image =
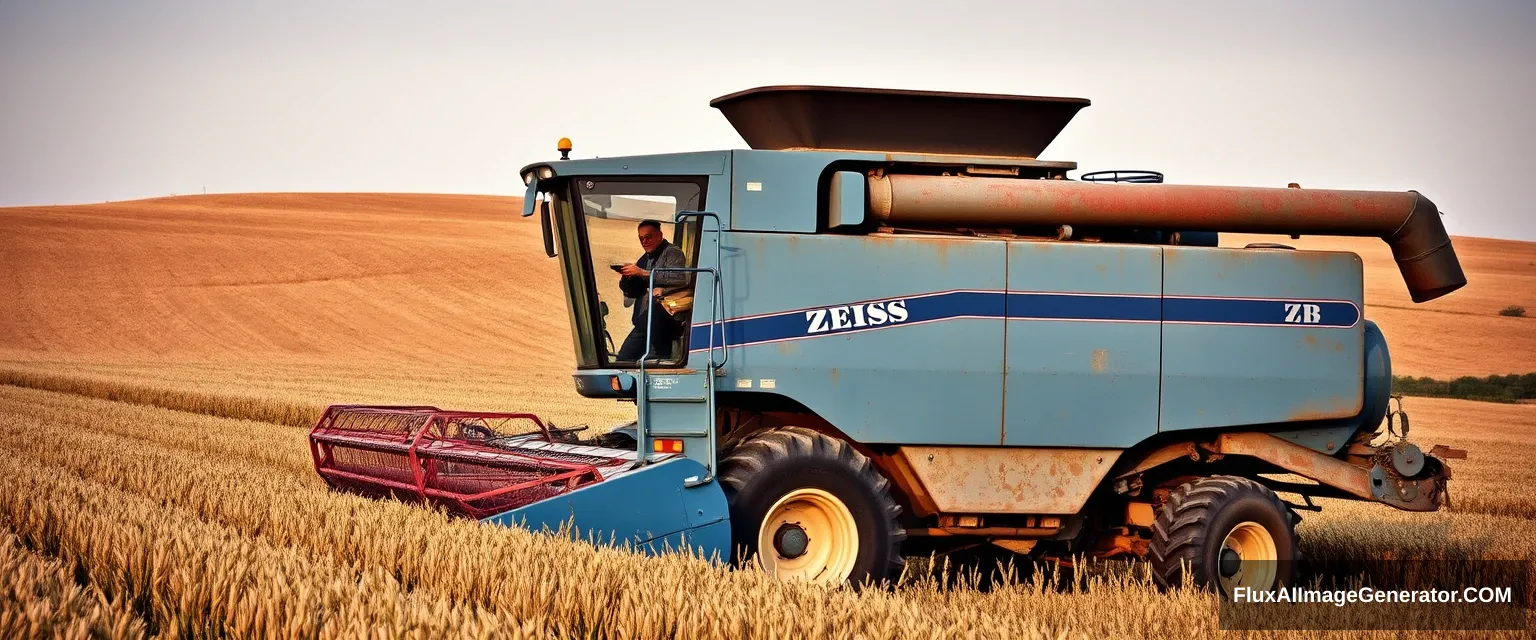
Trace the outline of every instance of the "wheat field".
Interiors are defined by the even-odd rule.
[[[130,638],[149,630],[166,636],[307,637],[636,637],[640,638],[957,637],[1203,637],[1217,635],[1214,597],[1191,590],[1159,593],[1140,564],[1095,576],[1086,571],[1063,587],[1044,580],[981,591],[926,575],[912,575],[899,589],[861,591],[777,584],[754,572],[729,571],[700,557],[651,558],[528,532],[456,521],[425,509],[331,493],[313,477],[302,428],[117,402],[74,394],[4,386],[0,393],[0,519],[15,541],[7,549],[40,569],[11,578],[10,593],[54,593],[53,598],[10,596],[27,607],[25,615],[4,619],[7,635],[50,624],[57,629],[95,629]],[[1305,552],[1322,573],[1373,554],[1451,553],[1464,558],[1524,558],[1536,527],[1529,499],[1488,491],[1478,511],[1412,515],[1372,506],[1332,502],[1301,526]],[[1472,402],[1423,400],[1423,416],[1453,419]],[[1501,445],[1464,438],[1482,468],[1483,455]],[[52,587],[28,587],[29,575],[52,575]]]
[[[560,424],[606,429],[631,417],[628,404],[580,399],[571,386],[569,334],[553,263],[542,256],[535,227],[516,217],[516,199],[462,196],[256,194],[66,207],[0,209],[0,228],[7,240],[0,278],[0,426],[0,637],[174,637],[1071,638],[1218,637],[1215,598],[1193,590],[1158,591],[1140,563],[1090,563],[981,591],[969,572],[926,571],[917,561],[896,590],[858,590],[788,585],[687,555],[652,558],[546,535],[452,520],[426,509],[328,492],[313,471],[305,429],[331,402],[426,403],[454,409],[535,410]],[[1306,513],[1298,531],[1313,576],[1346,575],[1364,559],[1435,554],[1464,559],[1531,559],[1536,523],[1535,479],[1536,407],[1408,397],[1416,442],[1466,448],[1471,458],[1455,462],[1451,510],[1411,515],[1382,506],[1323,500],[1321,513]],[[1368,316],[1383,324],[1400,375],[1506,374],[1532,368],[1536,320],[1496,316],[1506,303],[1536,307],[1536,251],[1524,243],[1456,239],[1473,284],[1445,300],[1411,306],[1393,269],[1363,241],[1337,241],[1367,257]],[[1256,637],[1318,637],[1327,633],[1292,633],[1247,634]]]

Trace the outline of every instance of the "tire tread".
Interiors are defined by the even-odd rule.
[[[721,461],[718,477],[729,501],[734,504],[736,495],[744,490],[756,480],[777,467],[779,462],[793,458],[808,457],[836,463],[850,471],[871,490],[876,499],[876,513],[883,513],[888,520],[890,531],[888,557],[883,577],[878,570],[870,577],[877,582],[899,576],[904,566],[904,559],[900,553],[900,544],[907,536],[898,519],[903,510],[890,494],[890,481],[874,466],[873,461],[846,442],[803,427],[785,426],[765,430],[749,437],[733,447]]]
[[[1234,476],[1211,476],[1184,483],[1172,492],[1153,523],[1149,554],[1154,580],[1162,588],[1181,586],[1186,568],[1199,569],[1202,565],[1200,556],[1206,544],[1209,525],[1214,513],[1227,504],[1245,495],[1263,497],[1287,521],[1294,551],[1296,547],[1294,527],[1299,518],[1274,492],[1252,479]],[[1198,586],[1207,586],[1197,573],[1193,582]],[[1292,557],[1300,559],[1297,551]]]

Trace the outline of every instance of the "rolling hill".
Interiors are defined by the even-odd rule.
[[[0,297],[8,311],[0,319],[0,359],[32,362],[229,362],[234,363],[383,362],[438,366],[474,364],[501,371],[563,377],[571,364],[570,334],[555,261],[543,257],[536,221],[518,217],[519,198],[462,195],[273,193],[175,197],[101,204],[0,209],[0,236],[6,238],[0,268]],[[1396,373],[1438,377],[1523,372],[1536,368],[1536,319],[1498,316],[1504,306],[1521,304],[1536,315],[1536,244],[1478,238],[1454,239],[1471,284],[1462,290],[1424,305],[1410,302],[1386,246],[1376,239],[1226,236],[1224,246],[1271,240],[1299,247],[1358,252],[1366,259],[1367,316],[1380,324],[1392,345]]]
[[[556,262],[543,256],[536,222],[518,217],[518,199],[476,196],[361,194],[251,194],[173,198],[97,205],[0,209],[0,423],[14,428],[0,430],[0,565],[17,568],[0,579],[0,614],[0,629],[53,618],[115,638],[211,630],[239,636],[378,635],[549,637],[1217,637],[1216,599],[1192,590],[1161,591],[1137,566],[1076,564],[1071,585],[1050,586],[1055,577],[983,593],[964,579],[938,581],[926,558],[912,558],[903,589],[860,591],[777,584],[761,572],[721,570],[687,557],[649,559],[521,531],[449,520],[441,513],[331,492],[315,473],[306,435],[328,403],[436,404],[446,409],[534,410],[561,426],[633,419],[632,405],[579,398],[568,376],[573,354]],[[1428,515],[1324,498],[1300,525],[1303,552],[1314,575],[1338,577],[1357,570],[1367,559],[1412,557],[1429,549],[1451,560],[1530,559],[1536,501],[1515,488],[1531,481],[1533,406],[1413,397],[1415,441],[1466,448],[1468,459],[1454,461],[1453,506]],[[1536,319],[1499,317],[1497,310],[1514,303],[1536,310],[1536,245],[1469,238],[1456,240],[1472,285],[1440,301],[1412,305],[1382,243],[1373,239],[1282,239],[1232,236],[1226,244],[1268,241],[1360,252],[1366,260],[1368,310],[1391,339],[1398,372],[1439,377],[1519,371],[1531,367]],[[1438,625],[1484,608],[1422,610]],[[618,233],[607,248],[616,256],[632,250]],[[1372,619],[1384,629],[1403,625],[1397,615]],[[1473,584],[1503,584],[1473,568]]]

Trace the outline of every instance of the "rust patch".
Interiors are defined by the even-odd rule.
[[[1096,349],[1092,351],[1091,360],[1091,366],[1094,373],[1102,373],[1106,370],[1108,357],[1106,349]]]
[[[1340,265],[1340,258],[1346,258],[1355,254],[1331,251],[1311,250],[1307,249],[1288,252],[1288,256],[1300,265],[1307,269],[1307,274],[1315,276],[1326,275]]]
[[[799,355],[799,345],[793,341],[788,342],[781,342],[775,347],[780,355],[791,356]]]
[[[917,447],[901,447],[901,455],[936,507],[943,513],[1032,513],[1063,514],[1076,513],[1099,484],[1120,454],[1119,450],[1095,449],[988,447]]]
[[[1329,339],[1320,339],[1316,333],[1308,333],[1302,340],[1300,344],[1305,349],[1322,351],[1323,350],[1335,353],[1339,353],[1343,351],[1345,346],[1343,340]]]
[[[949,255],[951,242],[941,240],[935,243],[935,256],[939,264],[939,270],[946,273],[949,265]]]
[[[1352,417],[1359,413],[1361,406],[1360,398],[1348,399],[1341,396],[1334,396],[1322,401],[1310,400],[1294,408],[1287,416],[1288,421],[1301,422]]]
[[[1168,444],[1157,450],[1150,452],[1140,459],[1130,459],[1126,462],[1135,462],[1134,466],[1119,474],[1116,478],[1126,478],[1167,463],[1183,458],[1194,460],[1198,459],[1198,454],[1194,444],[1187,442]]]
[[[901,453],[895,454],[875,454],[871,456],[877,465],[893,483],[898,492],[906,498],[916,516],[923,517],[937,513],[938,509],[918,478],[913,472],[905,457]]]
[[[1224,434],[1218,438],[1217,447],[1223,454],[1249,456],[1270,462],[1290,472],[1367,499],[1372,499],[1368,472],[1364,469],[1268,434],[1260,433],[1243,433],[1239,434]]]

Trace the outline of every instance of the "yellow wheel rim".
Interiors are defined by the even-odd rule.
[[[815,583],[838,583],[847,581],[858,558],[858,529],[850,510],[840,499],[821,489],[801,488],[790,492],[779,499],[766,514],[760,527],[758,538],[758,559],[764,570],[784,581],[805,581]]]
[[[1247,587],[1253,590],[1266,591],[1274,587],[1278,571],[1278,549],[1272,536],[1261,524],[1246,520],[1232,529],[1223,540],[1222,548],[1218,553],[1218,573],[1223,590],[1230,594],[1238,587]],[[1231,567],[1234,553],[1237,562]]]

